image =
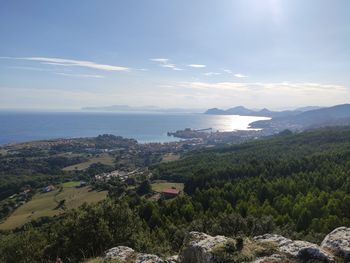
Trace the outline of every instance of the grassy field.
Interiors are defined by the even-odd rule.
[[[37,219],[41,217],[48,217],[61,214],[65,211],[61,208],[57,208],[58,202],[65,200],[66,209],[76,208],[85,203],[95,203],[102,200],[106,198],[108,192],[104,191],[100,192],[93,191],[88,187],[76,188],[72,186],[74,182],[70,182],[72,184],[64,183],[69,186],[64,186],[62,191],[56,189],[48,193],[39,193],[34,195],[32,199],[28,202],[24,204],[14,211],[4,222],[0,224],[0,230],[8,230],[16,228],[21,226],[33,220]]]
[[[170,162],[175,161],[180,159],[180,155],[178,154],[168,153],[170,154],[167,154],[163,155],[161,162]]]
[[[156,182],[151,184],[152,190],[156,192],[161,192],[166,189],[173,188],[177,189],[178,190],[183,191],[184,185],[183,183],[179,183],[165,182]]]
[[[62,187],[65,188],[69,188],[76,187],[80,185],[80,182],[78,181],[69,181],[71,182],[66,182],[62,184]]]
[[[63,168],[64,172],[65,171],[84,170],[88,168],[91,164],[98,163],[100,163],[113,166],[115,161],[114,157],[108,154],[101,154],[101,155],[94,157],[90,158],[88,161],[73,165]]]

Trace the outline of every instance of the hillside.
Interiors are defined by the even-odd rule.
[[[350,125],[350,104],[344,104],[342,105],[337,105],[332,107],[324,108],[303,112],[293,116],[287,116],[275,118],[271,120],[267,121],[259,121],[252,124],[252,127],[256,128],[260,128],[280,130],[286,129],[299,130],[304,130],[310,128],[315,128],[327,126],[344,125]]]
[[[212,236],[222,235],[228,238],[249,240],[267,233],[282,235],[288,240],[302,240],[320,244],[327,234],[341,226],[350,227],[350,177],[350,127],[320,129],[297,134],[285,133],[265,139],[233,146],[218,147],[190,152],[177,161],[157,164],[149,167],[152,174],[151,180],[161,179],[184,184],[184,192],[170,199],[154,199],[151,185],[146,180],[139,187],[117,180],[103,183],[109,191],[109,198],[94,205],[84,205],[76,209],[68,211],[58,218],[33,222],[18,230],[2,232],[0,239],[0,262],[21,262],[21,258],[28,258],[27,262],[36,262],[54,260],[58,257],[64,262],[81,262],[90,257],[102,256],[106,250],[118,246],[127,246],[141,253],[152,253],[165,258],[179,253],[183,247],[184,239],[193,231],[202,232]]]

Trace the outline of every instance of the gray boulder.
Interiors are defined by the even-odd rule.
[[[277,254],[272,254],[274,255],[259,258],[253,261],[252,263],[277,263],[282,262],[280,263],[287,262],[287,257],[285,255]]]
[[[253,239],[258,242],[271,242],[276,244],[279,252],[295,258],[302,259],[314,259],[321,260],[327,262],[335,262],[335,259],[333,255],[324,249],[315,244],[305,241],[300,241],[298,240],[294,241],[279,235],[269,234],[258,236]]]
[[[212,252],[213,249],[218,246],[227,243],[229,238],[222,236],[217,236],[213,237],[203,233],[197,232],[190,232],[186,238],[184,242],[182,250],[180,252],[178,261],[182,263],[211,263],[215,262],[215,257]]]
[[[136,258],[135,263],[166,263],[162,259],[155,255],[149,254],[145,254],[139,253],[141,254],[137,254]]]
[[[339,227],[334,230],[325,237],[321,244],[321,248],[322,248],[333,253],[338,256],[344,259],[345,262],[350,262],[350,228],[343,227]]]
[[[175,256],[171,256],[165,259],[165,263],[178,263],[178,255],[173,255]]]
[[[121,262],[126,262],[145,263],[168,263],[167,261],[164,261],[156,255],[139,253],[136,252],[132,249],[128,247],[123,246],[120,246],[112,248],[105,252],[105,255],[104,259],[112,260],[117,260]],[[169,262],[169,263],[173,263],[174,262]]]
[[[114,259],[122,261],[122,262],[125,261],[132,259],[135,255],[136,254],[134,250],[128,247],[124,246],[119,246],[110,249],[105,252],[105,259]]]

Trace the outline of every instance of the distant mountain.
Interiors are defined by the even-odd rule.
[[[317,109],[299,113],[299,114],[287,116],[282,116],[266,121],[260,121],[252,123],[251,126],[255,128],[262,128],[275,130],[275,131],[287,129],[296,130],[304,130],[310,128],[316,128],[320,127],[329,126],[350,125],[350,104],[343,104],[330,107]]]
[[[341,104],[343,105],[338,105],[331,107],[318,109],[304,112],[292,117],[288,119],[293,122],[304,126],[306,125],[321,123],[333,121],[337,119],[339,119],[350,118],[350,104]]]
[[[217,108],[213,108],[206,111],[205,114],[216,115],[231,115],[252,116],[256,116],[271,117],[275,118],[276,117],[289,116],[296,115],[302,112],[297,110],[291,111],[271,111],[265,108],[261,110],[254,110],[248,109],[243,106],[239,106],[231,108],[230,108],[226,110],[219,109]]]
[[[242,106],[236,106],[238,107],[234,107],[226,110],[225,112],[229,114],[239,115],[250,116],[248,115],[253,115],[257,112],[256,111],[248,109]]]
[[[205,114],[216,115],[224,115],[226,114],[225,111],[217,108],[210,108],[212,109],[208,109],[205,113]]]
[[[118,105],[111,105],[113,106],[92,107],[84,107],[80,110],[86,111],[101,112],[99,111],[106,112],[145,112],[164,113],[198,113],[203,112],[203,109],[197,109],[175,108],[162,108],[154,106],[140,106]]]
[[[296,111],[307,112],[305,111],[317,110],[325,107],[315,106],[307,106],[305,107],[297,108]]]

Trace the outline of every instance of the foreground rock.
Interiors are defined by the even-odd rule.
[[[119,246],[109,249],[105,254],[105,259],[116,259],[121,261],[125,261],[129,260],[133,258],[135,254],[135,251],[132,249],[128,247],[123,246]]]
[[[279,235],[267,234],[253,238],[258,242],[270,242],[276,244],[279,252],[290,256],[296,258],[303,260],[314,259],[320,260],[326,262],[335,262],[334,256],[324,249],[315,244],[305,241],[300,241],[298,240],[294,241]]]
[[[287,261],[287,257],[284,255],[278,254],[274,254],[270,256],[267,256],[256,259],[253,263],[277,263],[281,262],[281,263],[285,262],[289,262],[291,261]]]
[[[184,263],[210,263],[215,261],[215,256],[213,252],[213,249],[221,245],[227,244],[230,239],[223,236],[217,236],[213,237],[203,233],[197,232],[191,232],[187,237],[184,242],[183,248],[179,256],[179,262]]]
[[[343,227],[339,227],[334,230],[329,234],[327,235],[321,244],[321,247],[326,250],[344,259],[345,262],[350,262],[350,228]]]
[[[291,263],[298,262],[326,262],[330,263],[337,262],[350,262],[350,228],[342,227],[336,229],[327,235],[320,246],[306,241],[296,240],[292,240],[279,235],[267,234],[255,237],[252,239],[247,238],[245,239],[240,238],[234,239],[222,236],[212,236],[198,232],[190,232],[186,238],[178,256],[175,256],[164,259],[156,255],[139,253],[128,247],[122,246],[115,247],[106,251],[104,259],[111,259],[116,260],[121,263],[216,263],[226,262],[244,263],[283,263],[287,262]]]
[[[169,260],[164,261],[156,255],[139,253],[136,252],[132,249],[128,247],[123,246],[120,246],[109,249],[105,254],[105,259],[111,260],[111,259],[120,261],[121,262],[125,262],[146,263],[173,263],[173,261],[167,261]]]

